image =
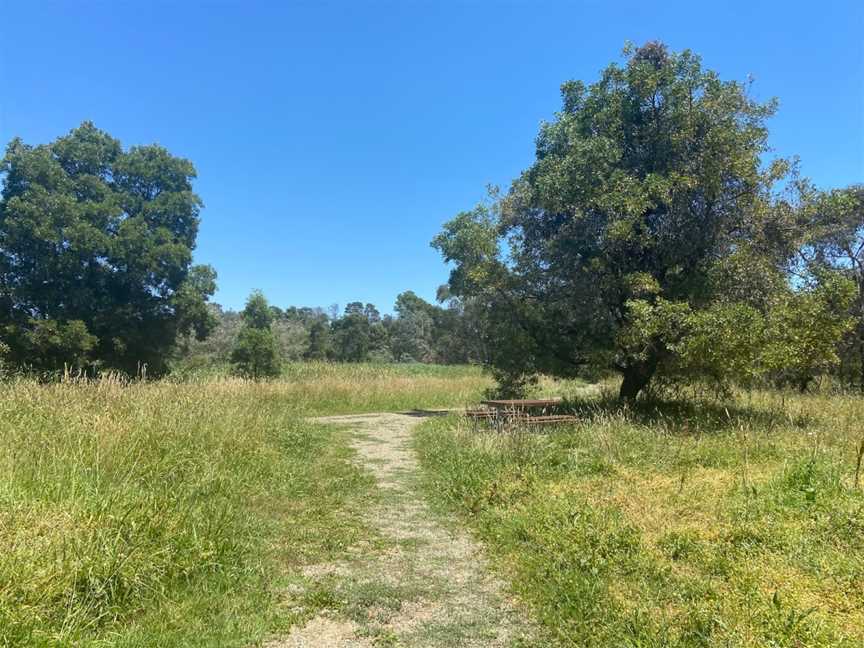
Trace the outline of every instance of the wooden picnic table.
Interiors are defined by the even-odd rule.
[[[553,408],[559,406],[562,402],[560,398],[555,398],[551,399],[515,399],[493,400],[485,400],[481,402],[488,407],[498,410],[513,411],[523,411],[528,410]]]
[[[558,398],[551,399],[494,399],[481,401],[485,409],[473,409],[466,410],[465,415],[472,420],[476,430],[477,423],[482,421],[495,426],[499,431],[520,425],[526,425],[530,426],[560,423],[574,422],[578,419],[574,415],[553,413],[562,403],[562,399]]]

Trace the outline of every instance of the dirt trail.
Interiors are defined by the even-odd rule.
[[[411,430],[423,417],[404,414],[377,414],[327,417],[316,420],[350,427],[354,435],[354,445],[361,461],[375,474],[382,492],[379,504],[369,512],[370,523],[384,537],[387,549],[380,552],[358,547],[355,558],[344,563],[312,566],[305,571],[309,579],[334,579],[344,602],[338,613],[318,616],[303,627],[293,629],[287,638],[268,644],[269,648],[403,646],[498,647],[529,644],[529,626],[515,604],[505,596],[503,585],[490,574],[479,546],[464,532],[440,524],[416,488],[417,461],[410,444]]]

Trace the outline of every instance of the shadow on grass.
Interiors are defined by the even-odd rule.
[[[437,410],[417,409],[403,412],[404,415],[420,418],[425,418],[440,417],[447,416],[453,412],[450,410]]]
[[[633,423],[653,427],[662,427],[673,434],[724,433],[732,431],[757,429],[762,432],[770,432],[775,429],[792,427],[804,430],[814,424],[815,418],[809,415],[793,415],[779,407],[759,407],[740,403],[704,400],[677,400],[641,399],[633,403],[625,403],[612,397],[602,397],[598,399],[569,399],[562,404],[561,411],[572,414],[589,421],[595,418],[614,416],[621,417]]]

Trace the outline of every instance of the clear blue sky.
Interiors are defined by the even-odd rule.
[[[531,162],[538,123],[559,108],[559,85],[570,78],[593,81],[602,67],[618,58],[625,41],[665,40],[673,49],[691,48],[726,79],[755,78],[756,96],[780,98],[780,112],[772,122],[772,144],[780,155],[800,154],[804,173],[826,188],[864,181],[864,5],[860,2],[551,2],[204,2],[191,0],[123,2],[55,2],[0,0],[0,139],[44,144],[88,118],[128,145],[158,142],[195,163],[199,174],[195,187],[206,203],[195,260],[213,265],[219,273],[218,302],[238,308],[252,288],[260,288],[276,305],[326,305],[363,299],[388,312],[397,294],[409,288],[430,300],[448,272],[429,243],[444,221],[482,199],[487,182],[504,186]]]

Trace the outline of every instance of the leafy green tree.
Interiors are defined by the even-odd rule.
[[[394,359],[391,353],[389,343],[389,333],[383,321],[379,320],[370,323],[369,328],[369,350],[366,357],[367,361],[383,363],[392,362]]]
[[[313,322],[309,329],[309,342],[308,347],[304,354],[304,358],[308,360],[315,360],[320,361],[328,359],[332,353],[332,346],[330,334],[330,327],[326,319],[322,318]]]
[[[395,310],[397,316],[390,325],[390,344],[393,357],[399,361],[407,361],[430,362],[434,359],[433,349],[434,345],[434,322],[433,315],[436,307],[422,299],[410,290],[397,295]]]
[[[814,288],[791,292],[769,312],[762,356],[767,370],[778,384],[795,386],[802,392],[819,376],[829,372],[839,364],[838,344],[845,334],[854,327],[855,321],[849,314],[849,310],[855,299],[855,285],[847,278],[837,275],[828,275]]]
[[[367,303],[364,308],[363,312],[370,324],[375,324],[381,321],[380,313],[376,307],[372,303]]]
[[[273,324],[275,317],[272,307],[268,303],[266,298],[261,291],[254,291],[247,300],[244,310],[242,312],[242,318],[246,327],[257,329],[269,329]]]
[[[48,145],[30,146],[15,138],[8,146],[1,165],[4,178],[0,211],[0,337],[7,341],[11,363],[51,371],[67,364],[92,365],[135,373],[146,367],[150,375],[166,372],[170,353],[178,337],[190,331],[203,339],[215,325],[205,303],[215,290],[215,272],[207,266],[192,266],[192,253],[197,237],[201,199],[192,191],[193,165],[157,145],[133,147],[124,151],[118,141],[88,122]]]
[[[482,356],[482,332],[477,323],[479,310],[470,305],[466,308],[461,300],[443,293],[446,308],[427,302],[409,290],[397,297],[395,308],[396,316],[382,315],[374,305],[357,302],[348,305],[344,317],[335,319],[332,327],[327,313],[322,308],[290,307],[283,310],[270,305],[271,327],[278,341],[282,360],[292,359],[390,362],[394,360],[430,362],[446,364],[477,362]],[[189,334],[182,338],[174,364],[182,370],[197,369],[229,361],[242,329],[242,314],[209,303],[208,308],[218,323],[212,334],[201,342]],[[266,309],[260,308],[261,314],[266,317]]]
[[[261,291],[255,291],[250,296],[242,313],[244,325],[240,331],[230,359],[237,374],[254,379],[279,376],[281,368],[281,360],[279,343],[272,329],[274,314]]]
[[[343,362],[361,362],[367,360],[370,348],[370,323],[363,310],[363,305],[360,301],[347,304],[343,316],[333,321],[331,325],[334,359]]]
[[[362,302],[352,302],[346,306],[343,316],[332,322],[331,328],[334,359],[342,362],[388,361],[392,359],[388,347],[388,334],[379,312],[371,303],[364,306]]]
[[[411,291],[404,292],[397,296],[395,307],[396,316],[390,324],[390,343],[394,359],[449,364],[476,362],[481,358],[482,337],[474,322],[475,312],[471,309],[466,309],[462,301],[449,294],[449,288],[445,287],[438,292],[438,301],[447,303],[446,307],[427,302]]]
[[[344,362],[361,362],[367,360],[370,348],[370,326],[367,318],[361,313],[345,313],[345,315],[332,323],[334,359]]]
[[[77,320],[61,323],[54,320],[33,319],[24,334],[24,339],[17,342],[19,351],[24,350],[28,357],[39,358],[42,367],[59,368],[65,366],[72,370],[80,370],[86,367],[88,355],[95,345],[96,337],[89,334],[84,322]]]
[[[762,104],[752,99],[742,83],[723,81],[690,52],[671,53],[659,42],[626,48],[626,66],[610,65],[593,86],[574,81],[562,85],[563,108],[553,121],[542,126],[537,141],[536,160],[502,197],[493,192],[491,202],[450,220],[432,243],[453,266],[449,283],[453,295],[475,301],[485,312],[485,328],[491,341],[488,359],[501,378],[517,387],[536,371],[572,377],[587,367],[614,369],[622,375],[621,398],[635,399],[657,373],[670,372],[679,361],[675,350],[691,328],[683,324],[690,316],[727,299],[721,271],[735,261],[760,263],[778,277],[787,261],[786,250],[773,238],[792,209],[782,208],[771,187],[790,170],[782,160],[765,165],[761,157],[768,151],[766,120],[775,110],[774,102]],[[661,321],[674,314],[674,322]]]
[[[431,342],[433,321],[428,314],[421,312],[413,312],[393,320],[389,328],[390,347],[393,358],[401,362],[431,362],[433,358]]]
[[[366,310],[362,302],[351,302],[345,306],[344,316],[360,315],[364,317],[368,320],[368,318],[366,315]]]
[[[674,347],[676,363],[667,379],[676,382],[707,381],[713,385],[717,391],[723,393],[734,383],[746,387],[754,386],[766,378],[767,367],[764,358],[768,335],[766,317],[762,311],[744,302],[721,303],[693,312],[689,310],[672,315],[673,326],[686,329],[677,333],[678,342]]]
[[[864,391],[864,184],[820,194],[811,188],[811,194],[816,194],[803,212],[804,239],[796,269],[807,278],[839,275],[852,283],[854,291],[849,313],[852,324],[841,346],[840,352],[847,381],[853,384],[857,382],[859,389]]]
[[[464,299],[451,294],[449,285],[443,284],[437,291],[437,301],[445,306],[439,309],[439,315],[435,320],[435,353],[436,361],[446,364],[484,363],[489,355],[487,347],[488,341],[483,323],[484,309],[477,300],[470,298]]]

